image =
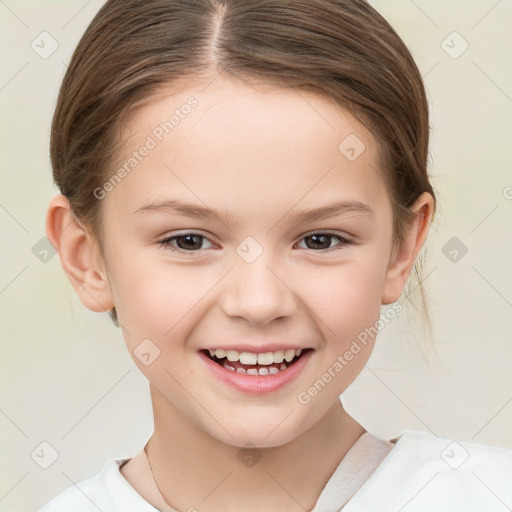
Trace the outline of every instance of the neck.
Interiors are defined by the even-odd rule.
[[[151,393],[155,418],[155,429],[148,447],[148,454],[156,482],[166,502],[178,510],[200,510],[204,512],[230,511],[269,512],[286,510],[291,512],[309,510],[313,508],[323,488],[346,453],[365,431],[344,409],[340,401],[336,401],[313,427],[285,445],[269,448],[242,449],[220,442],[192,424],[174,409],[155,388],[151,387]]]

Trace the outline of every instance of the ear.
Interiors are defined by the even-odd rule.
[[[432,218],[434,206],[434,201],[431,194],[424,192],[417,199],[411,209],[416,215],[408,230],[401,246],[394,249],[389,264],[384,282],[381,301],[383,305],[393,303],[399,299],[417,257],[426,239]]]
[[[72,213],[69,201],[64,195],[58,195],[50,201],[47,213],[46,226],[46,233],[51,243],[58,253],[63,268],[83,304],[92,311],[99,312],[108,311],[114,306],[109,284],[101,257],[91,234],[84,230]]]

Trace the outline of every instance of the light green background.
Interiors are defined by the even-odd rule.
[[[368,366],[342,398],[348,410],[370,431],[387,439],[407,429],[424,430],[442,437],[512,447],[512,307],[511,222],[512,46],[512,1],[473,1],[381,0],[371,2],[406,40],[424,76],[432,111],[431,171],[439,198],[438,216],[428,240],[425,280],[432,302],[435,352],[429,354],[412,306],[383,330]],[[2,130],[0,212],[3,262],[0,279],[0,301],[2,317],[0,426],[2,433],[0,495],[0,512],[33,511],[63,489],[99,471],[108,458],[128,457],[140,450],[153,429],[147,382],[131,360],[120,334],[106,315],[91,313],[80,304],[61,269],[57,255],[44,264],[31,251],[43,236],[46,205],[54,192],[49,167],[48,148],[49,128],[58,88],[73,49],[102,1],[21,1],[0,1],[0,97]],[[60,455],[48,469],[41,469],[30,456],[43,440],[51,444]],[[30,46],[43,30],[49,32],[60,46],[48,59],[42,59]],[[455,30],[469,43],[469,47],[457,60],[450,57],[440,44]],[[455,264],[441,250],[450,238],[457,237],[468,247],[468,253]]]

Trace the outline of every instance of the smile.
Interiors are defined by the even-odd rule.
[[[243,391],[259,394],[263,392],[275,391],[298,375],[306,363],[314,349],[290,349],[259,353],[232,350],[216,349],[206,349],[199,352],[202,359],[215,377]]]
[[[287,369],[300,356],[304,349],[292,349],[261,353],[241,352],[234,350],[229,350],[217,349],[208,351],[211,358],[217,363],[221,365],[228,370],[251,375],[273,375]]]

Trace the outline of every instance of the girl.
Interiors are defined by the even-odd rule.
[[[108,460],[101,472],[56,496],[40,511],[266,511],[479,511],[511,507],[512,455],[508,450],[442,439],[420,432],[407,432],[389,441],[372,435],[344,410],[338,396],[356,379],[372,352],[384,304],[398,315],[402,292],[428,233],[435,208],[435,196],[427,172],[429,129],[428,107],[421,76],[407,48],[388,23],[364,0],[148,0],[109,0],[93,20],[76,49],[62,85],[52,127],[51,154],[55,181],[62,192],[50,202],[46,230],[64,269],[84,305],[94,311],[108,311],[122,331],[133,360],[150,382],[155,432],[133,458]]]

